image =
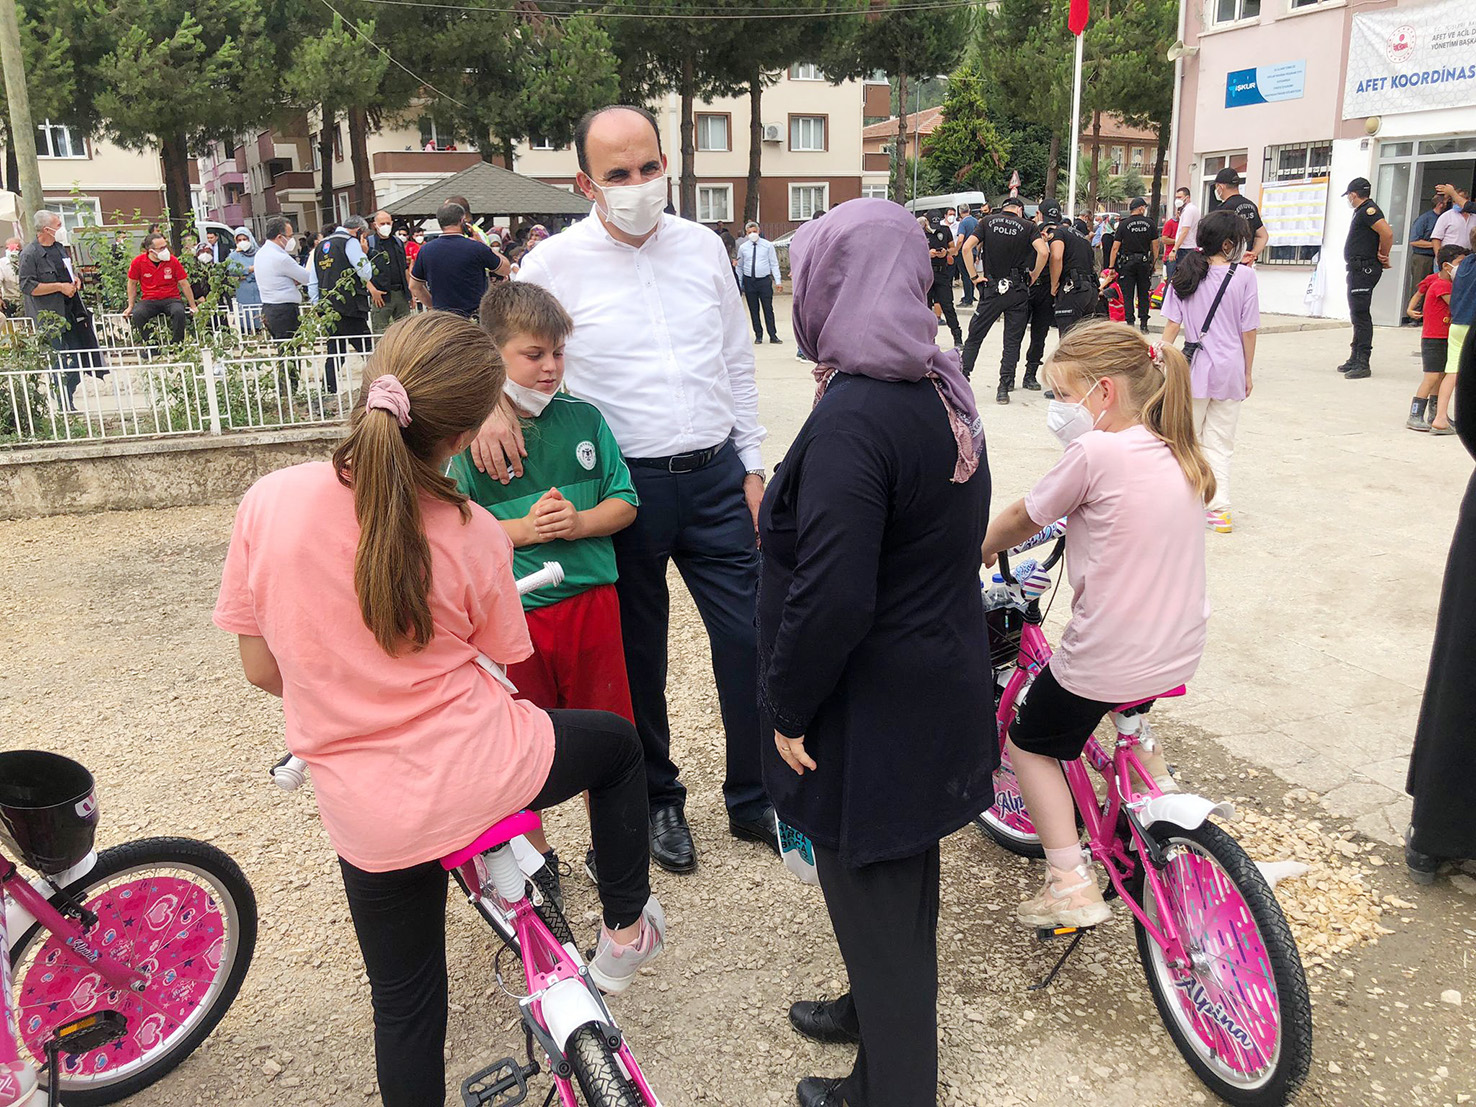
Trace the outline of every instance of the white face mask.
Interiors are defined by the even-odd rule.
[[[402,242],[408,241],[409,236],[404,232],[400,232],[395,236]]]
[[[1061,443],[1064,448],[1082,435],[1094,429],[1101,416],[1093,417],[1090,411],[1085,407],[1085,395],[1081,401],[1074,403],[1069,403],[1053,399],[1049,401],[1046,416],[1047,427]]]
[[[747,237],[748,241],[753,242],[757,242],[760,237],[759,231],[748,232]]]
[[[166,261],[171,257],[169,248],[167,246],[158,249],[154,252],[156,260],[160,262]]]
[[[1175,209],[1179,210],[1183,208],[1185,204],[1184,200],[1180,198],[1176,198],[1175,203]]]
[[[13,248],[7,248],[5,252],[7,257],[12,259],[18,257],[20,250]]]
[[[656,228],[667,203],[667,186],[665,176],[660,176],[644,183],[617,187],[601,188],[606,206],[599,210],[609,222],[624,233],[634,236],[643,236]]]
[[[952,215],[947,215],[944,220],[945,224],[951,226],[955,223],[955,217]]]
[[[376,232],[379,237],[389,237],[392,228],[391,225],[376,225]]]
[[[541,415],[552,399],[552,394],[546,393],[518,384],[507,377],[504,382],[504,392],[519,410],[535,418]]]

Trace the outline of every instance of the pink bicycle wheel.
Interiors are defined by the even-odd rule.
[[[1045,855],[1027,811],[1006,749],[1001,749],[1001,764],[994,774],[995,803],[979,815],[976,821],[1002,847],[1018,855],[1038,858]]]
[[[121,846],[101,854],[93,871],[66,890],[98,919],[86,936],[96,950],[146,975],[147,984],[141,991],[117,990],[85,959],[76,954],[56,935],[35,926],[17,943],[14,955],[13,999],[20,1042],[39,1066],[54,1027],[102,1010],[115,1009],[127,1019],[127,1031],[119,1040],[77,1056],[63,1055],[60,1066],[61,1095],[69,1107],[108,1103],[132,1094],[158,1079],[185,1058],[224,1015],[240,986],[255,946],[256,918],[255,898],[235,862],[213,847],[180,839],[152,839]]]

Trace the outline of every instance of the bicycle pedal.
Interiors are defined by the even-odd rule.
[[[1079,927],[1075,926],[1063,926],[1061,927],[1041,927],[1036,929],[1036,936],[1038,940],[1043,942],[1052,940],[1057,938],[1074,936],[1095,929],[1094,926]]]
[[[537,1064],[521,1065],[513,1058],[507,1057],[468,1077],[462,1084],[462,1097],[465,1107],[514,1107],[525,1102],[528,1094],[528,1079],[540,1072]]]
[[[58,1051],[74,1056],[85,1054],[122,1038],[127,1032],[127,1019],[120,1011],[108,1009],[87,1015],[56,1027],[48,1046],[54,1046]]]

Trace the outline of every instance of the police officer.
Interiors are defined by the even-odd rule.
[[[1004,317],[1004,335],[997,403],[1008,405],[1029,315],[1029,287],[1044,267],[1048,253],[1037,226],[1024,218],[1024,202],[1013,196],[1002,203],[1000,211],[981,217],[975,236],[965,243],[965,261],[978,292],[978,304],[970,324],[961,364],[966,377],[971,374],[983,341],[997,318]],[[975,237],[982,246],[982,272],[977,268],[970,250]]]
[[[1217,173],[1213,187],[1219,203],[1216,209],[1225,208],[1245,218],[1253,234],[1253,240],[1244,247],[1241,263],[1249,265],[1254,263],[1269,241],[1269,234],[1264,225],[1257,206],[1253,201],[1239,192],[1239,185],[1244,182],[1235,169],[1228,166]]]
[[[1098,298],[1098,283],[1091,240],[1091,228],[1079,217],[1074,223],[1063,223],[1054,229],[1049,249],[1050,263],[1050,282],[1055,304],[1055,324],[1062,335],[1082,318],[1092,313]]]
[[[1030,288],[1028,324],[1030,338],[1025,354],[1025,369],[1022,386],[1026,390],[1038,391],[1041,387],[1037,375],[1044,356],[1046,339],[1054,319],[1054,298],[1048,278],[1034,280]],[[1049,249],[1049,234],[1061,221],[1061,208],[1054,199],[1043,198],[1037,208],[1036,223],[1041,229],[1042,238]]]
[[[1352,180],[1344,194],[1355,211],[1345,244],[1348,301],[1353,330],[1350,359],[1338,368],[1349,379],[1362,379],[1371,376],[1370,360],[1373,335],[1373,327],[1370,310],[1373,291],[1385,269],[1389,268],[1393,231],[1379,206],[1370,198],[1371,184],[1366,178],[1359,177]]]
[[[1120,223],[1107,266],[1116,271],[1125,304],[1125,322],[1132,323],[1134,315],[1134,300],[1136,295],[1139,330],[1147,334],[1153,272],[1158,264],[1160,227],[1147,214],[1147,201],[1142,197],[1134,197],[1129,204],[1129,217]]]
[[[934,279],[928,294],[928,304],[940,319],[948,325],[956,348],[962,346],[963,338],[953,302],[952,287],[952,275],[956,254],[956,247],[950,227],[942,223],[935,212],[917,219],[927,238]]]

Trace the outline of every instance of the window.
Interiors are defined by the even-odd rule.
[[[102,222],[100,200],[83,197],[53,200],[49,199],[45,201],[45,208],[61,216],[64,226],[69,233],[82,226],[100,226]],[[197,209],[201,198],[197,195],[191,198],[196,201]]]
[[[789,189],[789,216],[791,221],[802,221],[810,219],[816,212],[828,208],[828,184],[818,183],[814,184],[790,184]]]
[[[790,151],[813,152],[827,150],[826,116],[790,116]]]
[[[1261,0],[1213,0],[1214,6],[1213,22],[1217,24],[1230,23],[1259,17]]]
[[[1220,171],[1228,166],[1233,167],[1243,178],[1247,164],[1247,151],[1203,155],[1201,174],[1202,180],[1201,194],[1199,201],[1201,212],[1206,214],[1218,205],[1214,190],[1214,178]]]
[[[532,136],[529,140],[529,145],[531,150],[552,151],[557,148],[550,137],[544,136]]]
[[[42,157],[84,159],[88,157],[85,140],[78,129],[61,124],[54,124],[48,119],[37,125],[37,156]]]
[[[319,144],[315,141],[311,144],[312,160],[312,167],[315,172],[320,171],[322,167],[321,162],[321,156]]]
[[[351,213],[350,208],[349,197],[346,192],[340,192],[335,195],[337,217],[340,223],[344,220],[348,218]]]
[[[700,223],[726,223],[732,220],[732,185],[700,185],[697,190],[697,218]]]
[[[696,115],[696,150],[701,151],[725,151],[732,150],[729,135],[729,116],[725,114],[711,114],[703,113]]]
[[[819,81],[825,79],[818,66],[812,63],[795,63],[789,67],[789,80]]]
[[[334,127],[333,136],[333,149],[335,161],[342,161],[344,158],[342,136],[342,124],[336,123]]]
[[[1268,146],[1263,153],[1263,182],[1296,182],[1329,176],[1332,151],[1331,141]]]
[[[880,184],[863,184],[861,192],[862,198],[889,199],[889,193],[888,184],[882,183]]]
[[[1293,11],[1301,9],[1312,8],[1318,6],[1324,0],[1290,0],[1289,7]]]
[[[1120,175],[1122,172],[1124,157],[1124,147],[1115,145],[1110,148],[1109,171],[1113,175]]]
[[[1135,170],[1141,172],[1144,167],[1145,150],[1141,147],[1133,147],[1131,151],[1131,167]]]

